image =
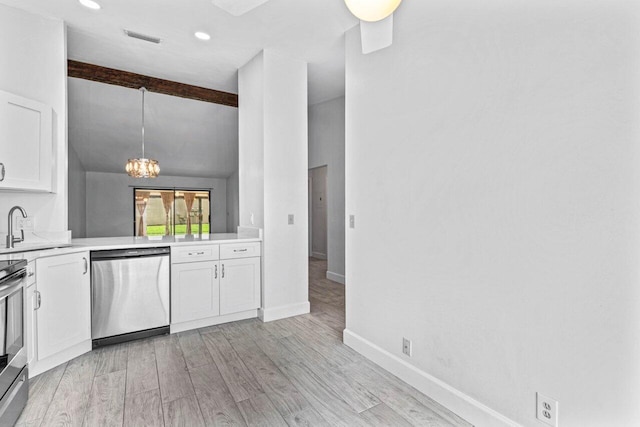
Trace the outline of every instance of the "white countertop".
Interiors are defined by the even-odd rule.
[[[217,233],[198,236],[169,236],[135,237],[130,236],[120,237],[89,238],[72,240],[72,246],[79,246],[93,250],[111,249],[135,247],[147,247],[168,246],[188,244],[191,245],[230,243],[260,241],[260,238],[255,238],[239,237],[239,235],[234,233]]]
[[[16,243],[16,252],[0,254],[0,260],[10,260],[25,259],[29,261],[38,258],[85,251],[132,248],[137,247],[153,247],[187,245],[225,244],[262,241],[257,237],[252,237],[231,233],[216,233],[199,236],[179,236],[135,237],[131,236],[73,239],[70,244],[62,244],[66,247],[57,247],[49,249],[43,249],[25,246],[23,252],[19,252],[20,246]],[[49,246],[58,246],[54,243]]]

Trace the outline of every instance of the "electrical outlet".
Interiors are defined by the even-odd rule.
[[[293,225],[294,223],[294,214],[289,214],[288,217],[288,225]]]
[[[539,393],[536,393],[537,407],[537,418],[549,426],[558,427],[558,402],[554,399],[550,398]]]
[[[411,357],[412,355],[412,345],[411,340],[407,339],[408,338],[403,338],[403,353],[408,356]]]
[[[355,215],[350,215],[349,218],[349,227],[353,229],[354,227],[355,229]]]

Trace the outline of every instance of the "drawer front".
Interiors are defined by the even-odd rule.
[[[202,261],[210,261],[219,259],[219,245],[196,245],[192,246],[175,246],[171,248],[171,255],[172,263],[184,263]]]
[[[248,243],[226,244],[220,245],[220,259],[231,259],[253,257],[259,257],[261,254],[260,242],[252,242]]]

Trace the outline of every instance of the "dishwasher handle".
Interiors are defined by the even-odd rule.
[[[135,249],[137,248],[122,249],[98,251],[91,251],[91,261],[108,260],[149,257],[160,256],[168,256],[170,253],[170,247],[155,247],[153,248],[143,248]]]

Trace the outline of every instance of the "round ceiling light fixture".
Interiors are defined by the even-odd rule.
[[[201,40],[206,40],[204,41],[210,40],[211,36],[207,33],[199,31],[197,32],[195,32],[194,35],[195,37]]]
[[[79,0],[79,3],[84,6],[90,9],[97,10],[101,9],[101,5],[96,2],[92,0]]]
[[[400,4],[402,0],[345,0],[346,5],[352,14],[362,21],[371,22],[376,22],[384,19],[391,15],[397,8]]]

